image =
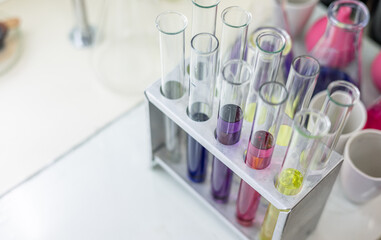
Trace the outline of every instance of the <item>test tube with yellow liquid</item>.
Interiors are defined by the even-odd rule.
[[[312,159],[315,159],[324,154],[324,151],[328,150],[322,141],[323,137],[327,135],[331,125],[329,118],[323,113],[315,110],[305,109],[297,113],[296,114],[293,121],[293,129],[290,142],[283,163],[282,167],[275,184],[276,189],[281,193],[285,195],[295,195],[299,193],[303,187],[303,183],[310,165]],[[260,239],[263,240],[272,239],[273,233],[276,225],[280,210],[279,210],[270,204],[268,208],[261,228]]]

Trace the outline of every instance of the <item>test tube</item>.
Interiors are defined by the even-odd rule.
[[[199,33],[209,33],[213,35],[215,35],[216,27],[216,19],[217,15],[218,5],[220,2],[220,0],[192,0],[193,5],[192,12],[192,36],[194,36],[198,34]]]
[[[281,106],[286,100],[288,95],[285,87],[283,84],[276,82],[266,82],[259,88],[259,98],[257,111],[252,128],[245,160],[246,165],[255,169],[265,169],[270,163],[275,143],[278,123],[278,116],[280,112]],[[246,226],[251,225],[254,220],[257,209],[260,199],[260,194],[258,193],[248,184],[245,181],[241,180],[240,186],[236,203],[236,216],[239,223]]]
[[[213,35],[209,33],[199,33],[192,38],[191,43],[192,53],[191,51],[190,68],[189,103],[188,104],[188,116],[193,120],[199,122],[206,121],[211,117],[213,109],[214,90],[217,73],[218,50],[219,44],[218,39]],[[187,159],[188,175],[191,180],[195,182],[202,182],[205,180],[207,164],[209,154],[207,150],[193,138],[188,134],[188,144]]]
[[[185,88],[185,69],[184,64],[185,46],[184,41],[185,31],[187,24],[187,19],[183,14],[171,11],[167,11],[160,14],[156,19],[156,26],[159,31],[160,42],[161,64],[162,75],[161,82],[161,89],[164,96],[170,99],[177,99],[183,96]]]
[[[253,121],[258,99],[258,92],[261,85],[266,82],[276,81],[276,78],[278,71],[282,55],[286,42],[286,41],[282,34],[275,30],[271,28],[266,28],[258,31],[261,31],[257,36],[255,40],[255,46],[251,41],[250,44],[249,51],[250,53],[254,52],[254,56],[250,60],[251,64],[253,67],[253,78],[251,82],[249,94],[247,100],[245,111],[245,120],[249,122]]]
[[[223,68],[221,73],[223,81],[222,82],[216,133],[217,140],[224,145],[231,145],[235,144],[239,141],[243,122],[243,112],[244,106],[247,96],[249,84],[252,72],[250,65],[242,60],[231,60],[226,63]],[[226,202],[228,199],[230,191],[232,176],[232,171],[227,167],[218,159],[214,157],[213,161],[211,181],[213,197],[221,202]]]
[[[182,97],[186,89],[184,81],[185,75],[185,60],[184,62],[185,48],[184,40],[185,35],[185,31],[187,24],[187,19],[183,14],[171,11],[167,11],[160,14],[156,19],[156,26],[159,31],[161,62],[161,91],[164,96],[169,99],[177,99]],[[167,117],[165,117],[165,144],[167,149],[171,154],[173,159],[177,159],[178,147],[178,126],[171,120]]]
[[[279,192],[285,195],[295,195],[299,193],[302,188],[304,180],[309,168],[311,161],[316,158],[323,155],[324,149],[327,150],[322,140],[327,134],[331,125],[329,118],[323,113],[315,110],[307,109],[303,109],[294,116],[292,137],[286,153],[280,173],[277,178],[275,186]],[[261,228],[260,237],[261,240],[271,239],[274,231],[279,214],[279,210],[270,204],[268,208]]]
[[[223,25],[222,28],[221,40],[220,55],[220,69],[222,69],[226,62],[230,60],[236,59],[241,60],[246,60],[247,44],[247,35],[248,27],[250,23],[252,18],[251,13],[237,6],[232,6],[224,9],[221,16]],[[216,94],[218,97],[221,85],[221,78],[218,78],[216,86]]]
[[[312,168],[315,170],[320,170],[324,168],[327,164],[331,153],[335,148],[343,129],[345,122],[353,107],[360,97],[360,92],[358,88],[353,84],[342,80],[331,82],[328,86],[326,91],[327,93],[324,103],[321,109],[322,112],[327,115],[331,122],[331,127],[328,133],[323,140],[327,146],[330,150],[324,153],[322,157],[318,159],[314,159]]]
[[[280,127],[277,142],[278,145],[283,146],[287,146],[290,140],[292,129],[292,121],[294,118],[295,113],[308,106],[314,90],[320,70],[320,66],[318,61],[314,58],[310,56],[304,55],[295,58],[292,63],[290,71],[288,78],[286,87],[288,91],[289,95],[285,105],[284,112],[285,113],[282,117],[282,123]]]
[[[264,169],[270,164],[274,146],[275,146],[278,130],[279,115],[281,112],[281,105],[287,101],[288,93],[285,86],[278,82],[266,82],[259,88],[259,98],[254,121],[252,127],[245,161],[246,165],[254,169]]]

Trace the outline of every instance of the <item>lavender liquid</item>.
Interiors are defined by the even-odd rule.
[[[194,182],[201,182],[205,181],[208,158],[208,151],[199,143],[195,139],[188,135],[188,140],[187,145],[188,149],[187,154],[187,161],[188,175],[190,179]],[[205,121],[209,119],[207,115],[202,113],[197,113],[190,117],[195,121]]]
[[[274,140],[272,134],[266,131],[257,131],[254,135],[254,137],[250,139],[246,156],[245,161],[246,165],[254,169],[263,169],[267,167],[270,163],[273,152]]]
[[[221,143],[227,145],[233,145],[239,141],[243,120],[243,111],[239,106],[231,104],[227,104],[222,107],[219,113],[217,124],[217,140]],[[233,174],[231,170],[222,163],[221,161],[214,157],[213,161],[211,181],[212,181],[212,194],[215,199],[222,202],[227,202],[230,192],[232,177]]]

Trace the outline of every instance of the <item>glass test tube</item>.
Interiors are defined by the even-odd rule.
[[[316,85],[317,79],[319,75],[320,67],[319,62],[314,58],[310,56],[304,55],[295,58],[292,63],[290,71],[288,78],[286,87],[288,91],[289,95],[284,108],[285,113],[282,117],[282,123],[280,127],[278,135],[277,144],[281,146],[287,146],[290,140],[292,129],[292,121],[296,112],[308,107],[313,92]]]
[[[220,2],[220,0],[212,0],[214,1],[206,0],[192,0],[193,5],[192,12],[192,36],[194,36],[199,33],[209,33],[213,35],[215,35],[216,25],[216,19],[217,15],[218,5]]]
[[[283,50],[279,69],[276,80],[286,85],[286,83],[289,72],[293,60],[292,41],[290,36],[284,29],[275,27],[260,27],[250,34],[248,38],[248,43],[247,60],[254,68],[254,62],[256,54],[256,40],[258,36],[262,33],[266,31],[274,31],[280,33],[284,37],[286,41],[285,46]]]
[[[252,66],[254,70],[253,73],[253,80],[251,81],[249,94],[247,100],[245,111],[245,120],[249,122],[253,121],[258,99],[258,92],[261,85],[266,82],[275,81],[279,67],[282,55],[286,42],[285,38],[277,31],[271,28],[267,28],[262,30],[259,34],[255,40],[255,46],[250,41],[249,48],[249,53],[255,52],[253,56],[250,60]]]
[[[188,116],[193,120],[199,122],[206,121],[211,117],[213,109],[214,91],[215,83],[217,75],[217,67],[219,42],[215,36],[209,33],[200,33],[192,38],[191,43],[192,53],[191,51],[190,68],[189,103],[188,104]],[[189,135],[188,136],[188,144],[187,159],[188,175],[191,180],[195,182],[202,182],[205,180],[207,164],[209,153],[205,148]]]
[[[324,103],[321,109],[322,112],[327,115],[331,122],[331,127],[328,133],[323,140],[327,146],[331,150],[326,152],[322,157],[318,159],[314,159],[312,168],[315,170],[319,170],[324,168],[327,164],[328,160],[333,149],[335,149],[337,143],[342,132],[346,120],[348,116],[352,110],[355,103],[359,100],[360,96],[360,92],[358,88],[353,84],[346,81],[341,80],[339,81],[335,81],[329,84],[327,90],[327,95],[325,99]]]
[[[267,82],[262,85],[259,90],[259,95],[258,108],[252,128],[245,160],[246,165],[255,169],[265,169],[270,163],[275,144],[278,122],[278,117],[282,105],[286,100],[288,95],[285,87],[283,84],[276,82]],[[248,184],[245,181],[241,180],[236,206],[236,216],[239,222],[243,225],[251,225],[254,219],[260,200],[260,194],[258,193]]]
[[[304,180],[312,160],[322,155],[323,155],[324,149],[327,150],[322,141],[323,137],[328,133],[331,125],[328,117],[324,113],[314,110],[308,109],[304,109],[295,114],[292,137],[285,156],[281,170],[275,185],[276,189],[281,193],[285,195],[295,195],[299,193],[302,188]],[[261,240],[272,239],[273,234],[277,221],[279,213],[279,210],[270,204],[268,208],[261,228],[260,237]]]
[[[237,6],[232,6],[224,9],[221,16],[223,25],[222,28],[221,40],[220,55],[220,70],[224,66],[226,62],[233,59],[246,60],[247,39],[247,35],[248,27],[252,17],[251,13]],[[216,86],[216,93],[218,97],[221,85],[221,78],[218,78]]]
[[[219,142],[225,145],[231,145],[235,144],[239,141],[243,122],[243,110],[247,95],[252,72],[249,64],[241,60],[231,60],[225,64],[221,73],[223,81],[222,82],[216,133],[217,139]],[[215,199],[225,203],[228,199],[230,191],[232,176],[232,171],[221,162],[221,161],[214,157],[213,161],[211,181],[212,189],[212,194]]]
[[[259,88],[259,98],[254,121],[252,127],[245,161],[246,165],[254,169],[265,169],[270,163],[278,132],[278,128],[279,116],[282,104],[286,102],[288,95],[288,93],[285,86],[278,82],[266,82]]]
[[[184,58],[185,52],[185,31],[187,24],[187,19],[183,14],[176,12],[168,11],[160,14],[156,19],[156,26],[159,31],[161,62],[161,70],[162,74],[161,81],[161,91],[164,96],[169,99],[177,99],[183,96],[186,88],[184,84],[185,72],[185,62]],[[166,147],[172,154],[173,159],[177,159],[178,146],[178,126],[166,116],[165,119],[165,141]]]

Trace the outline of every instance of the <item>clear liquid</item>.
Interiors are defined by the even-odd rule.
[[[167,81],[164,85],[164,87],[162,84],[161,89],[162,93],[166,98],[173,99],[177,99],[183,96],[184,92],[184,89],[181,83],[177,81]]]

